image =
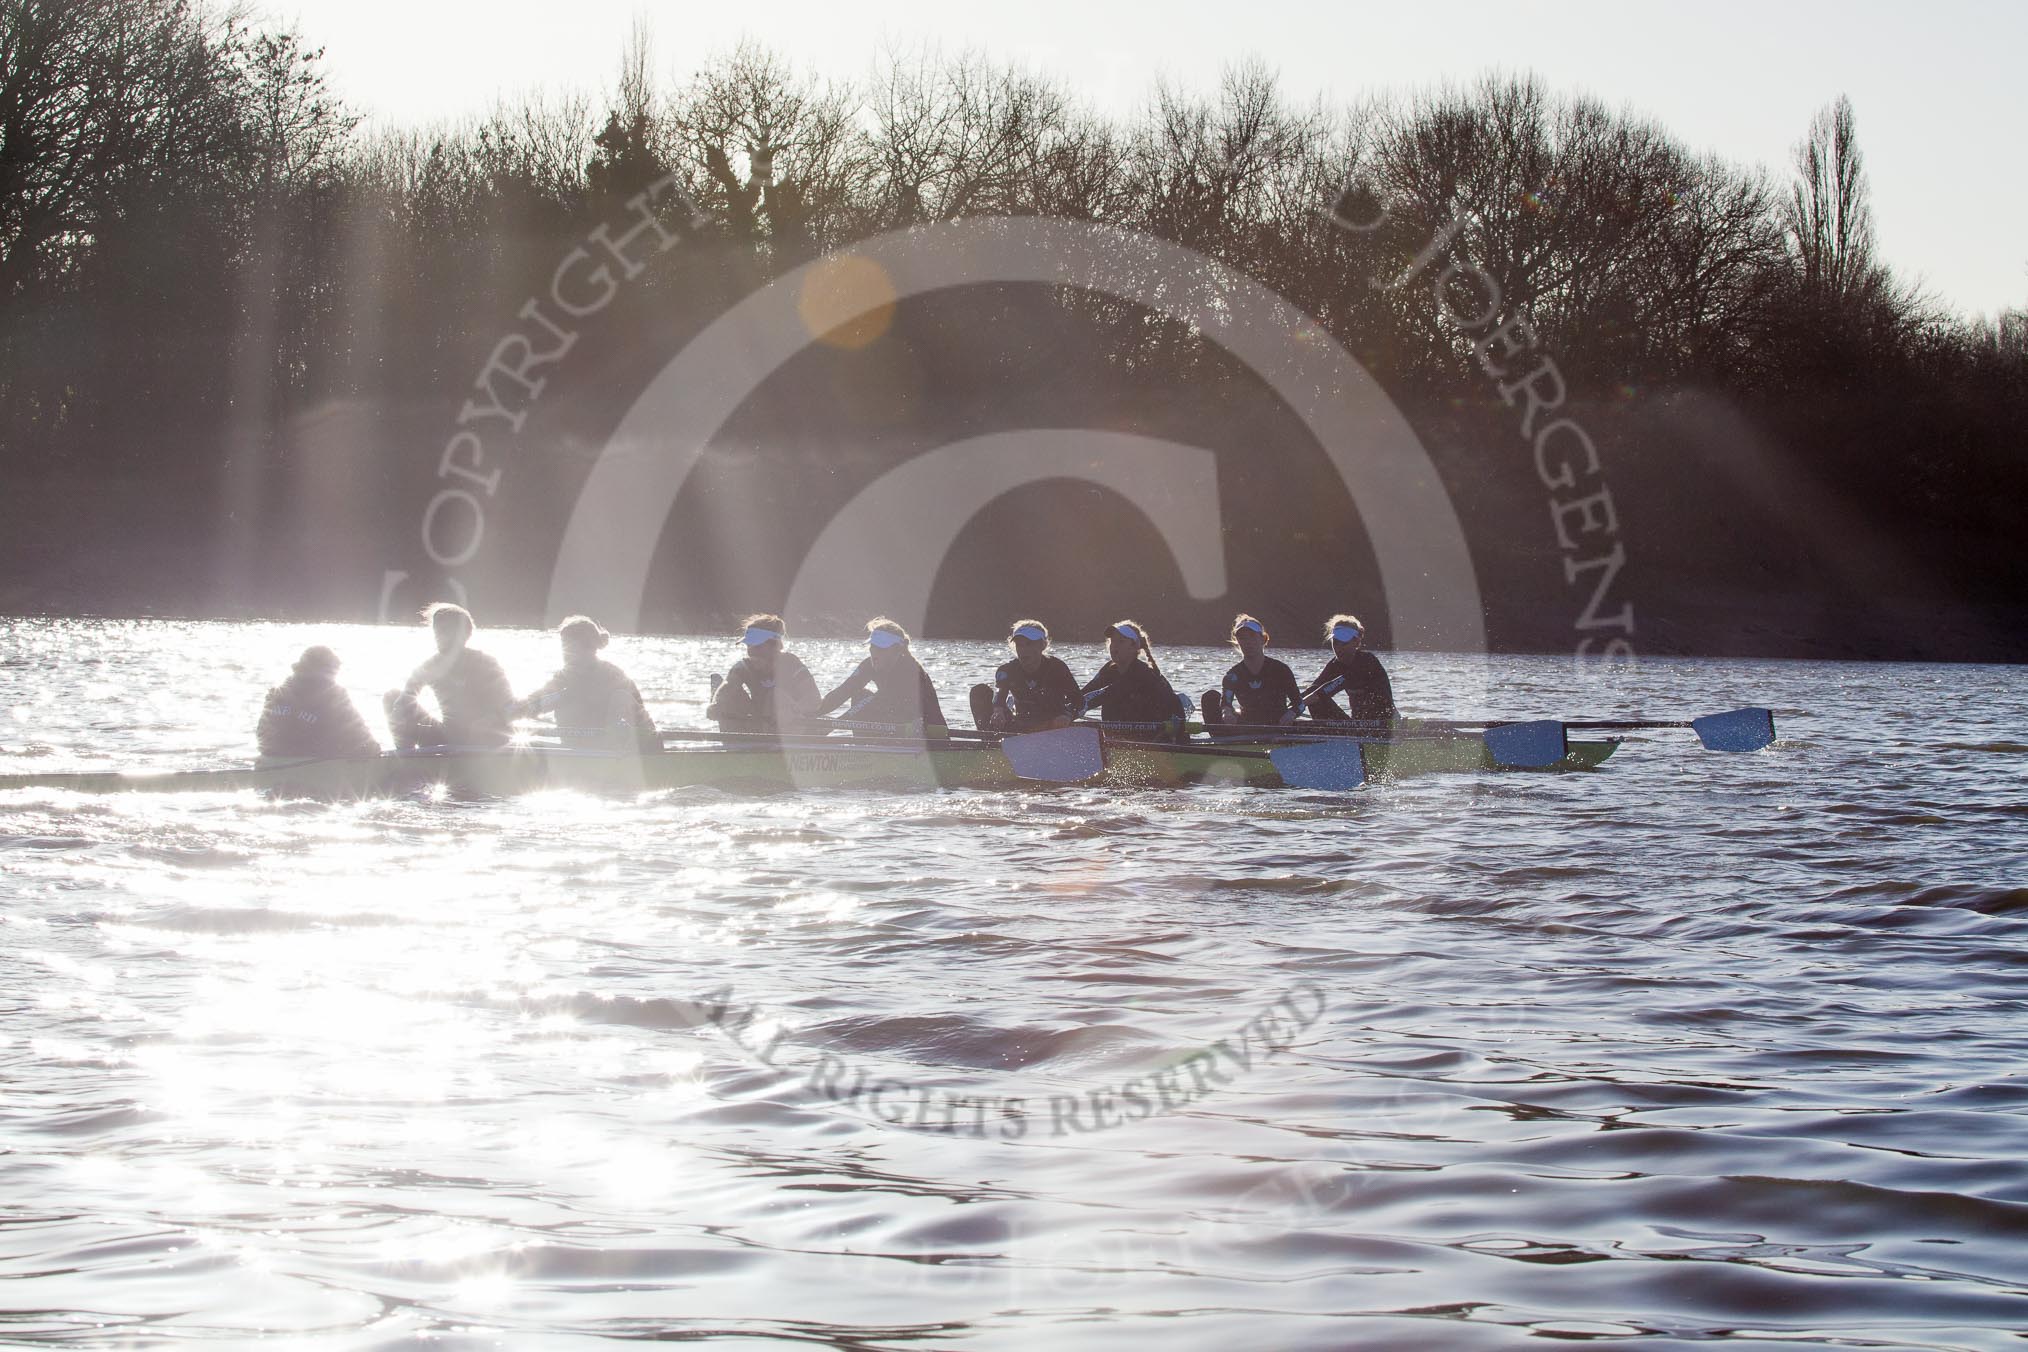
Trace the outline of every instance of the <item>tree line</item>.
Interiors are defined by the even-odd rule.
[[[1208,92],[1158,84],[1138,116],[1103,117],[1050,77],[971,53],[887,52],[861,80],[827,81],[751,44],[717,56],[683,79],[661,77],[644,29],[626,44],[610,92],[535,95],[450,126],[375,129],[333,95],[321,54],[305,36],[181,0],[0,0],[0,450],[9,468],[6,608],[341,609],[412,524],[371,510],[426,476],[450,414],[513,308],[595,224],[671,173],[709,220],[632,303],[645,325],[692,331],[757,287],[817,256],[898,227],[973,217],[1038,215],[1121,226],[1185,245],[1276,291],[1320,323],[1409,411],[1495,558],[1541,546],[1540,491],[1488,462],[1482,447],[1507,422],[1453,297],[1427,283],[1385,286],[1437,238],[1496,288],[1506,315],[1523,315],[1647,518],[1642,537],[1655,613],[1692,592],[1744,598],[1756,578],[1815,560],[1838,607],[1966,605],[1989,617],[2023,594],[2009,506],[2028,484],[2018,437],[2028,406],[2028,311],[1959,317],[1903,282],[1877,257],[1855,111],[1841,98],[1800,131],[1793,162],[1773,172],[1700,154],[1640,115],[1509,75],[1338,108],[1291,97],[1265,65],[1240,61]],[[1077,331],[1093,385],[1129,391],[1179,384],[1207,402],[1245,382],[1201,335],[1089,295],[1048,301]],[[1716,551],[1669,504],[1725,491],[1776,546]],[[1735,434],[1683,430],[1717,406],[1774,474],[1752,489]],[[991,370],[939,385],[944,404],[991,398]],[[1796,513],[1839,540],[1798,554]],[[1679,646],[1728,646],[1696,625]],[[1977,653],[1995,625],[1965,621]],[[1218,288],[1214,271],[1176,284]]]

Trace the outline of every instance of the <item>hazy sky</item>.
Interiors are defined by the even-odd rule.
[[[1190,0],[1142,6],[1084,0],[1044,0],[989,8],[915,0],[783,0],[749,6],[574,0],[267,0],[275,16],[297,19],[307,39],[322,45],[339,91],[382,121],[425,121],[485,110],[498,97],[540,88],[608,89],[625,35],[637,13],[653,25],[660,73],[676,79],[748,36],[827,76],[861,76],[885,45],[972,48],[1061,77],[1099,109],[1123,114],[1141,105],[1159,76],[1208,91],[1226,61],[1255,54],[1279,70],[1290,92],[1350,101],[1374,92],[1463,80],[1489,70],[1538,72],[1557,91],[1583,91],[1653,116],[1695,149],[1782,169],[1815,110],[1842,93],[1852,97],[1874,193],[1877,232],[1884,259],[1962,312],[2028,305],[2028,177],[2020,138],[2028,129],[2028,3],[2011,0],[1932,0],[1922,5],[1875,0],[1710,0],[1662,5],[1584,0],[1528,5],[1509,0],[1451,0],[1440,6],[1275,0],[1223,5]]]

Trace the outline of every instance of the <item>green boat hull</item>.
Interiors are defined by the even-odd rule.
[[[1201,742],[1177,749],[1110,748],[1105,780],[1117,786],[1177,785],[1206,782],[1239,784],[1258,787],[1285,787],[1271,761],[1250,755],[1220,754],[1227,751],[1263,753],[1267,745],[1235,742],[1224,748]],[[1427,775],[1522,771],[1523,767],[1497,765],[1479,738],[1461,737],[1419,737],[1396,742],[1360,740],[1368,780],[1386,782]],[[1533,773],[1551,773],[1596,769],[1620,747],[1618,739],[1568,742],[1565,757],[1552,765],[1530,768]]]
[[[231,793],[251,790],[279,797],[339,800],[442,792],[456,797],[504,797],[555,790],[621,795],[689,788],[710,788],[731,793],[764,793],[814,789],[926,790],[947,787],[994,789],[1024,785],[998,748],[968,745],[921,749],[840,745],[808,748],[741,747],[683,750],[640,756],[541,748],[393,754],[372,758],[265,762],[254,766],[154,774],[70,773],[0,776],[0,791],[36,789],[90,793]],[[1283,784],[1261,745],[1196,743],[1171,748],[1109,746],[1102,784],[1125,788],[1214,782],[1278,788]],[[1478,738],[1456,737],[1362,743],[1369,778],[1384,781],[1429,774],[1468,773],[1497,769]],[[1546,770],[1595,769],[1617,749],[1618,741],[1571,742],[1566,758]]]

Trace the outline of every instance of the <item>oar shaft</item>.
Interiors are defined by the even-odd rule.
[[[946,740],[934,730],[926,736],[882,735],[857,732],[848,737],[835,737],[821,731],[809,733],[764,731],[740,731],[716,729],[672,729],[661,732],[664,743],[716,742],[791,747],[798,749],[818,748],[841,749],[856,745],[899,746],[920,746],[937,744]]]
[[[1182,751],[1233,759],[1272,759],[1268,751],[1253,748],[1221,747],[1214,743],[1190,743],[1127,741],[1108,736],[1105,743],[1110,749],[1140,750],[1170,753]]]
[[[1474,735],[1486,725],[1442,725],[1424,724],[1407,729],[1391,724],[1343,721],[1299,721],[1291,724],[1205,724],[1197,722],[1183,722],[1180,728],[1189,734],[1212,734],[1212,741],[1189,743],[1194,746],[1217,746],[1221,738],[1229,736],[1236,740],[1314,741],[1351,738],[1365,741],[1442,740]],[[1139,732],[1162,731],[1168,724],[1114,722],[1100,725],[1108,730],[1123,729]]]
[[[1299,707],[1306,706],[1308,702],[1314,699],[1334,697],[1345,685],[1348,677],[1340,676],[1328,682],[1318,685],[1298,694]]]
[[[1536,720],[1516,719],[1457,720],[1410,718],[1398,724],[1326,720],[1302,721],[1287,725],[1185,724],[1188,731],[1321,737],[1338,736],[1398,738],[1422,735],[1477,734],[1487,729]],[[1563,720],[1564,726],[1572,730],[1619,731],[1692,727],[1688,720]]]
[[[936,724],[907,724],[872,721],[860,721],[838,718],[829,721],[831,727],[855,733],[904,737],[917,737],[924,734],[936,737],[964,738],[978,740],[998,740],[1000,734],[974,729],[952,727]]]
[[[1688,720],[1566,720],[1565,727],[1581,730],[1606,731],[1620,731],[1689,728],[1694,725]]]

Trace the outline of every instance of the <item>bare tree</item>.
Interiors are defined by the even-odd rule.
[[[238,74],[234,59],[244,42],[237,19],[198,12],[183,0],[0,0],[0,297],[16,294],[45,264],[48,251],[85,244],[118,206],[125,187],[151,180],[226,171],[245,151],[245,130],[231,96]]]
[[[1686,379],[1737,378],[1757,364],[1756,343],[1763,335],[1783,263],[1783,235],[1777,223],[1777,193],[1761,171],[1740,171],[1712,156],[1684,162],[1673,206],[1643,252],[1639,286],[1649,299],[1644,316],[1649,339],[1645,377]]]
[[[652,26],[646,15],[637,14],[632,21],[621,55],[614,110],[617,115],[627,122],[653,123],[658,115],[652,68],[654,42]]]
[[[1784,207],[1784,219],[1806,293],[1838,304],[1872,299],[1886,279],[1874,261],[1874,237],[1868,183],[1856,135],[1856,122],[1849,98],[1842,96],[1815,116],[1807,136],[1793,151],[1794,180]]]
[[[1403,324],[1427,335],[1428,350],[1464,359],[1467,339],[1459,330],[1522,315],[1574,365],[1606,365],[1625,360],[1648,343],[1663,263],[1655,256],[1695,179],[1685,155],[1653,125],[1585,98],[1555,99],[1533,78],[1488,78],[1467,90],[1443,89],[1381,113],[1367,164],[1368,180],[1388,215],[1383,247],[1404,268],[1433,238],[1445,241],[1448,259],[1468,262],[1473,270],[1441,304],[1421,286],[1401,295]]]
[[[697,199],[722,220],[733,237],[753,241],[774,252],[778,263],[797,260],[838,237],[849,220],[864,173],[853,122],[855,104],[851,89],[821,83],[753,44],[742,45],[695,76],[664,119],[677,162],[690,168]]]
[[[1261,229],[1271,222],[1299,217],[1315,204],[1309,153],[1329,136],[1330,122],[1319,104],[1296,109],[1284,99],[1275,73],[1255,59],[1226,68],[1216,100],[1195,99],[1165,84],[1158,88],[1148,120],[1137,139],[1134,169],[1141,194],[1144,226],[1245,267],[1252,260]]]
[[[1106,193],[1094,173],[1108,173],[1118,164],[1107,129],[1077,109],[1060,86],[1013,66],[995,64],[974,52],[946,58],[935,52],[890,50],[877,66],[869,87],[867,157],[878,173],[874,194],[876,220],[890,226],[979,215],[1027,214],[1044,209],[1042,203],[1061,200],[1087,219],[1106,210]]]
[[[1027,168],[1032,178],[1023,195],[1032,210],[1039,214],[1084,221],[1110,221],[1123,218],[1129,209],[1127,161],[1129,150],[1125,139],[1111,123],[1086,109],[1070,106],[1050,135],[1042,138]]]
[[[595,123],[589,96],[568,91],[557,94],[534,92],[513,103],[500,102],[471,135],[476,138],[470,149],[483,173],[501,191],[513,184],[515,191],[568,209],[576,207],[586,187],[586,167],[593,153]]]
[[[323,49],[309,49],[295,31],[281,30],[254,35],[241,54],[241,77],[245,84],[247,119],[258,170],[260,191],[329,187],[340,172],[351,136],[361,120],[339,103],[322,69]]]

